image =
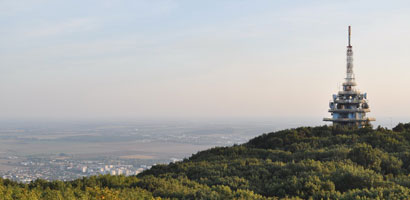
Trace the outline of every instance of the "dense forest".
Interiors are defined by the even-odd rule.
[[[379,127],[375,129],[369,128],[356,129],[326,126],[291,129],[261,135],[244,144],[227,147],[218,147],[200,152],[183,161],[164,165],[157,165],[137,176],[114,176],[106,175],[89,177],[67,182],[58,181],[48,182],[40,179],[28,184],[22,184],[8,180],[0,179],[0,199],[410,199],[410,123],[400,124],[391,130]]]

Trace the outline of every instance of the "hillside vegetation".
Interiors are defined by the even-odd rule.
[[[381,128],[350,129],[324,126],[320,127],[305,127],[280,131],[259,136],[244,144],[230,147],[219,147],[200,152],[180,162],[155,166],[136,177],[112,176],[107,175],[87,178],[66,182],[57,181],[49,182],[38,180],[29,184],[20,184],[12,181],[0,179],[0,199],[159,199],[410,199],[410,124],[400,124],[392,130]]]

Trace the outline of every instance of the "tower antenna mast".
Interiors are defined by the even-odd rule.
[[[348,26],[348,46],[351,47],[351,26]]]

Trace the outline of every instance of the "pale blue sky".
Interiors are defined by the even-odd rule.
[[[368,92],[372,111],[369,115],[380,119],[397,118],[408,118],[410,110],[410,66],[410,1],[340,1],[155,1],[54,1],[40,0],[24,1],[0,0],[0,118],[215,118],[247,118],[310,117],[320,119],[327,116],[328,102],[337,89],[337,84],[343,81],[345,69],[346,26],[352,25],[353,33],[352,40],[355,62],[355,71],[360,90]]]

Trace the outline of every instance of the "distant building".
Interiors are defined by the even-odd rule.
[[[324,121],[329,121],[333,122],[333,125],[339,125],[355,127],[363,127],[370,126],[370,121],[375,121],[375,119],[373,118],[366,117],[366,113],[370,112],[369,106],[367,98],[367,93],[362,93],[354,87],[357,85],[355,81],[355,76],[353,70],[353,54],[352,47],[350,43],[351,35],[351,28],[349,25],[348,32],[347,61],[347,68],[345,81],[343,84],[343,89],[336,94],[333,95],[333,99],[329,104],[330,109],[329,110],[332,116],[331,118],[324,118]]]
[[[81,173],[86,173],[87,171],[87,166],[83,166],[81,170],[83,172]]]
[[[135,171],[135,175],[137,175],[145,170],[143,168],[139,168]]]

